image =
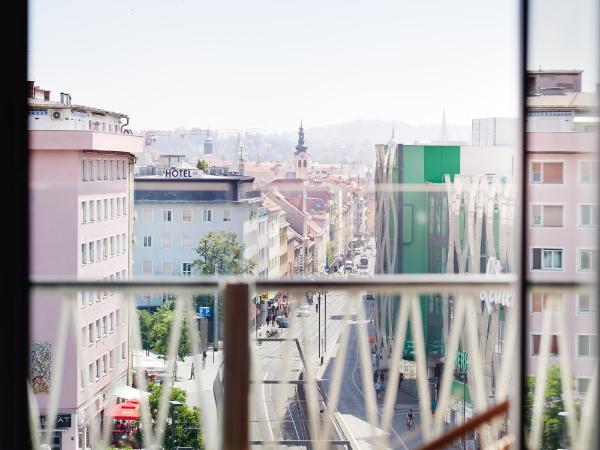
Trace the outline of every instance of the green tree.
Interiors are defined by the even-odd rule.
[[[196,407],[190,408],[186,403],[187,395],[186,391],[180,388],[172,387],[170,394],[170,400],[180,401],[182,405],[178,407],[172,413],[175,419],[175,437],[177,446],[182,447],[189,447],[196,448],[194,441],[196,437],[195,433],[188,430],[194,428],[198,429],[198,437],[197,448],[202,449],[203,447],[200,417],[200,410]],[[149,400],[151,416],[155,426],[158,419],[159,404],[162,391],[161,385],[157,384],[151,384]],[[166,449],[173,449],[173,444],[171,438],[171,434],[172,430],[169,424],[166,429],[164,445]]]
[[[206,171],[208,168],[208,164],[205,160],[201,159],[200,158],[197,162],[196,167],[200,170]]]
[[[145,350],[149,350],[153,348],[151,337],[151,332],[154,326],[154,315],[148,311],[144,310],[138,310],[139,317],[139,321],[140,331],[142,343],[142,348]]]
[[[171,329],[175,314],[173,301],[169,300],[159,307],[153,316],[153,320],[152,327],[150,331],[150,340],[152,349],[157,353],[161,355],[166,356],[168,348]],[[191,341],[189,331],[189,326],[185,317],[182,324],[182,330],[177,355],[179,359],[183,361],[184,357],[190,354],[191,350]]]
[[[203,236],[196,251],[197,255],[197,259],[193,262],[193,266],[196,271],[203,275],[226,274],[251,274],[256,263],[243,257],[244,246],[238,242],[236,233],[225,231],[221,232],[210,232]]]
[[[565,443],[562,439],[568,440],[567,435],[566,424],[559,414],[561,411],[565,411],[562,396],[562,385],[559,365],[553,365],[548,369],[544,398],[543,432],[542,437],[541,448],[554,450],[561,447]],[[527,391],[526,404],[526,413],[524,420],[527,430],[531,430],[535,387],[536,383],[536,379],[532,376],[528,376],[526,380]],[[575,408],[578,409],[578,403]]]

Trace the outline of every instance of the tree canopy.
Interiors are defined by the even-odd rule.
[[[167,300],[157,310],[154,314],[144,312],[140,312],[140,328],[148,330],[146,341],[142,335],[143,342],[145,342],[157,353],[166,356],[168,348],[171,328],[175,314],[173,301]],[[189,325],[184,317],[182,325],[182,330],[177,355],[180,360],[191,353],[191,340],[189,332]]]
[[[200,158],[197,162],[196,167],[200,170],[206,171],[208,168],[208,164],[205,160],[201,159]]]
[[[252,260],[244,259],[243,254],[244,246],[238,242],[236,233],[225,231],[219,232],[210,232],[203,236],[196,251],[198,258],[192,263],[195,270],[203,275],[226,274],[251,274],[255,264]]]

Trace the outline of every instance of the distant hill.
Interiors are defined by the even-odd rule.
[[[305,128],[305,141],[315,161],[348,163],[353,162],[373,162],[375,158],[374,145],[384,143],[390,139],[393,121],[365,120],[359,120],[330,125]],[[297,132],[268,134],[249,134],[242,139],[245,159],[276,160],[283,160],[292,158],[297,139]],[[181,137],[176,131],[173,136],[159,136],[150,149],[163,153],[182,153],[201,156],[205,136],[191,136]],[[441,125],[413,125],[403,122],[395,122],[395,138],[397,142],[409,144],[440,140]],[[232,136],[223,139],[217,136],[214,140],[214,152],[226,158],[236,158],[237,138]],[[461,126],[447,125],[448,140],[455,141],[470,142],[471,132],[470,126]]]

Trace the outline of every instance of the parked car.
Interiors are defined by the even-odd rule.
[[[305,304],[300,306],[297,311],[297,316],[303,317],[308,316],[310,315],[311,311],[311,309],[309,305]]]
[[[286,328],[289,326],[289,322],[287,317],[283,316],[279,316],[276,318],[276,322],[279,328]]]
[[[352,260],[346,260],[344,267],[345,271],[348,272],[353,272],[354,270],[354,264]]]
[[[357,247],[356,249],[355,247],[354,254],[356,256],[358,256],[363,254],[363,248],[361,247]]]

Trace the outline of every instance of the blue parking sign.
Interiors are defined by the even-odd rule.
[[[209,307],[199,307],[199,311],[198,312],[200,317],[204,318],[212,316],[211,315],[211,308]]]

